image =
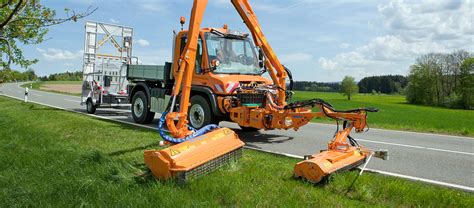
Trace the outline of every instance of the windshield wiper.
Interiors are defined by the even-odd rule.
[[[248,36],[248,34],[240,35],[227,33],[223,33],[217,30],[213,29],[211,29],[211,33],[215,34],[222,37],[232,39],[246,39]]]

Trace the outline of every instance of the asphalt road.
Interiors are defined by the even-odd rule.
[[[459,188],[466,190],[474,191],[474,138],[410,132],[376,129],[371,129],[368,133],[352,134],[361,144],[373,150],[386,149],[390,151],[390,160],[385,161],[374,158],[370,162],[367,167],[371,170],[385,174]],[[237,125],[227,122],[223,122],[219,125],[234,128],[248,147],[268,151],[288,154],[296,156],[301,156],[315,153],[327,147],[327,142],[331,139],[336,127],[332,125],[311,123],[301,128],[297,131],[290,130],[286,131],[280,130],[262,131],[255,133],[240,132]],[[30,90],[29,100],[35,102],[74,111],[85,112],[85,106],[80,106],[80,97],[46,92]],[[131,116],[128,109],[98,108],[96,114],[97,116],[133,123]],[[12,97],[23,99],[25,90],[15,83],[7,84],[0,88],[0,93]],[[157,115],[153,123],[147,127],[156,128]]]

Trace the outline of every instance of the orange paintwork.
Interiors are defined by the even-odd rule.
[[[206,163],[214,159],[242,147],[244,144],[233,131],[227,128],[220,128],[193,139],[172,146],[159,151],[155,150],[149,150],[144,152],[144,159],[147,166],[152,172],[155,177],[162,179],[168,179],[176,176],[177,173],[190,170]],[[174,63],[180,63],[178,68],[178,64],[172,64],[176,67],[173,70],[175,80],[175,84],[172,95],[176,98],[177,94],[181,94],[179,111],[175,112],[172,109],[166,117],[167,125],[172,135],[177,138],[182,138],[193,132],[188,131],[187,120],[187,115],[195,65],[196,52],[200,26],[207,2],[207,0],[195,0],[192,10],[191,15],[188,33],[189,37],[186,44],[178,59],[176,58]],[[177,118],[177,123],[174,122]]]
[[[349,145],[346,140],[348,135],[353,127],[351,126],[338,132],[333,139],[328,145],[328,149],[317,154],[312,155],[307,159],[296,164],[294,170],[294,177],[301,177],[312,183],[318,183],[325,177],[339,170],[354,167],[364,162],[367,156],[372,153],[362,147],[354,147]]]
[[[265,78],[259,75],[245,75],[225,74],[221,74],[210,72],[205,73],[194,73],[191,82],[193,86],[205,86],[210,88],[215,94],[220,95],[227,95],[231,93],[225,91],[225,86],[230,83],[239,83],[243,82],[246,83],[255,82],[268,84],[272,84],[272,81]],[[206,42],[204,36],[205,33],[211,32],[211,30],[217,30],[227,34],[228,29],[220,28],[204,28],[200,30],[199,35],[202,41],[202,54],[201,68],[204,69],[210,68],[210,60],[208,60]],[[188,32],[187,30],[183,30],[178,33],[176,37],[175,48],[177,49],[181,48],[181,39],[183,36],[187,36]],[[175,54],[173,56],[173,63],[179,63],[180,54],[180,50],[175,50]],[[173,64],[173,72],[174,76],[178,76],[178,64]],[[215,85],[219,85],[223,87],[223,92],[216,90]]]
[[[297,130],[315,117],[328,117],[338,120],[346,121],[350,124],[344,129],[338,132],[329,144],[327,150],[297,164],[294,171],[295,176],[303,177],[314,183],[318,182],[325,176],[343,168],[357,164],[364,160],[370,152],[360,147],[355,147],[348,144],[347,137],[353,128],[358,132],[363,131],[366,125],[366,114],[365,110],[350,112],[337,112],[322,104],[318,104],[320,112],[312,112],[311,107],[300,107],[286,110],[286,87],[285,80],[287,76],[285,69],[279,61],[266,39],[255,15],[247,0],[230,0],[250,31],[256,46],[264,52],[265,58],[265,65],[269,73],[271,81],[258,75],[242,75],[220,74],[211,72],[201,73],[195,73],[196,57],[199,39],[203,40],[201,48],[202,52],[201,69],[210,69],[204,33],[211,32],[212,28],[199,28],[208,0],[194,0],[188,31],[182,30],[175,36],[175,51],[173,55],[173,72],[175,83],[172,94],[173,99],[180,95],[180,109],[175,112],[172,104],[170,112],[166,116],[167,125],[171,135],[177,138],[182,138],[192,133],[188,128],[187,116],[191,91],[191,86],[205,86],[210,88],[217,96],[219,111],[229,115],[231,120],[244,127],[252,127],[260,129],[292,129]],[[189,141],[184,142],[159,151],[152,150],[145,152],[145,162],[156,177],[166,179],[176,176],[177,172],[188,171],[213,159],[243,146],[237,135],[229,129],[221,128]],[[232,105],[232,92],[227,91],[227,85],[233,83],[251,83],[265,87],[265,85],[272,85],[275,94],[265,94],[266,100],[262,106],[254,105]],[[223,33],[227,33],[229,29],[225,26],[221,28],[213,28]],[[185,46],[181,45],[183,35],[188,37]]]
[[[168,179],[176,176],[177,173],[190,170],[222,155],[244,146],[244,144],[233,131],[227,128],[221,128],[201,136],[183,143],[177,144],[162,150],[148,150],[144,152],[145,163],[152,172],[155,177],[161,179]]]

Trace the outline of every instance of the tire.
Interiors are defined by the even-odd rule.
[[[243,130],[241,131],[248,132],[255,132],[260,130],[260,129],[252,127],[244,127],[239,125],[239,127]]]
[[[215,119],[211,111],[211,109],[209,103],[205,98],[200,95],[196,95],[191,97],[190,101],[191,105],[188,112],[188,117],[189,125],[195,129],[199,129],[207,125],[212,124],[216,124],[218,123]]]
[[[143,91],[139,91],[134,94],[134,95],[132,99],[132,107],[131,105],[132,116],[135,122],[141,124],[146,124],[150,123],[154,119],[155,113],[150,111],[149,105],[148,104],[148,100],[144,92]]]
[[[89,98],[88,100],[87,98],[86,105],[86,109],[87,113],[92,114],[94,114],[96,111],[97,105],[94,105],[91,98]]]

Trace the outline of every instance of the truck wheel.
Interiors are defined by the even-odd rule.
[[[87,98],[86,105],[86,109],[87,113],[92,114],[94,114],[96,111],[97,105],[94,105],[91,98],[89,98],[88,100]]]
[[[151,122],[154,119],[155,113],[150,111],[150,107],[149,109],[148,104],[147,98],[144,92],[143,91],[139,91],[137,92],[136,92],[132,99],[132,104],[131,108],[132,112],[132,116],[135,122],[138,123],[143,124],[147,124]]]
[[[240,126],[239,124],[239,127],[243,130],[241,131],[248,132],[255,132],[260,130],[260,129],[252,127],[248,127]]]
[[[199,129],[207,125],[212,124],[217,124],[217,123],[213,117],[208,101],[203,97],[199,95],[194,95],[196,96],[191,97],[190,101],[191,105],[188,114],[189,125],[195,129]]]

